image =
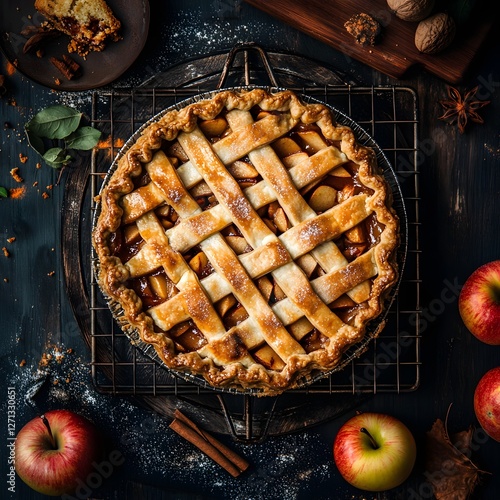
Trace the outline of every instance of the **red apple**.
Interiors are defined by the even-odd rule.
[[[475,390],[474,397],[474,411],[479,422],[484,431],[491,437],[497,441],[500,441],[500,367],[492,369],[485,373],[478,383]]]
[[[360,489],[370,491],[382,491],[391,489],[403,483],[411,473],[416,459],[416,445],[413,435],[401,421],[389,415],[368,412],[356,415],[343,424],[336,436],[333,449],[335,463],[339,471],[346,481]]]
[[[468,330],[481,341],[487,344],[494,345],[500,345],[500,260],[496,260],[482,265],[472,273],[466,281],[459,295],[459,312]]]
[[[93,463],[100,458],[101,452],[98,432],[94,424],[84,417],[70,411],[61,409],[50,411],[28,422],[18,433],[15,444],[15,469],[20,478],[33,489],[43,494],[55,496],[74,492],[78,484],[78,479],[85,483],[86,479],[93,469]]]

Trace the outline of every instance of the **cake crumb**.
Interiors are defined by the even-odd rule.
[[[20,367],[24,367],[26,364],[27,363],[25,359],[22,359],[20,363],[19,364]]]
[[[50,277],[55,275],[55,271],[49,271],[51,272],[47,273],[48,274],[46,275]]]
[[[42,194],[42,198],[45,199],[49,198],[50,197],[48,193],[47,192],[43,192]]]
[[[355,37],[356,42],[362,45],[368,45],[375,46],[377,39],[381,32],[381,25],[373,17],[365,13],[360,13],[352,16],[349,20],[344,23],[344,26],[349,34]]]
[[[12,243],[16,241],[16,237],[9,237],[8,239],[7,237],[7,242],[10,243]]]
[[[52,357],[51,355],[44,352],[41,357],[40,361],[39,362],[39,367],[47,367],[49,364],[50,360]]]
[[[14,199],[18,199],[23,198],[26,192],[26,190],[24,186],[23,187],[13,188],[9,190],[9,197]]]
[[[28,156],[26,155],[21,154],[23,153],[19,153],[19,158],[21,162],[22,164],[23,162],[23,164],[27,162],[28,158]]]
[[[36,169],[40,169],[42,166],[40,162],[37,162],[36,165]]]
[[[7,248],[5,246],[3,247],[2,248],[2,249],[4,256],[8,258],[9,256],[10,258],[10,254]]]
[[[11,175],[16,182],[21,183],[23,182],[23,178],[19,175],[19,167],[16,167],[12,169],[11,168],[10,173]]]

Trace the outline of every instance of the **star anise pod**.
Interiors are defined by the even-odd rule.
[[[438,118],[441,120],[446,121],[451,124],[457,123],[459,131],[462,135],[469,119],[476,123],[484,123],[483,119],[476,111],[490,103],[490,101],[482,101],[475,98],[479,86],[477,86],[470,90],[465,92],[464,96],[454,87],[448,85],[447,90],[449,99],[438,101],[445,110],[443,115]]]

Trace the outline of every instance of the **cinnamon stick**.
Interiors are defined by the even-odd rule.
[[[69,81],[79,76],[81,68],[79,64],[70,57],[64,54],[61,59],[54,57],[50,57],[50,61]]]
[[[249,467],[249,463],[225,445],[205,431],[200,428],[186,416],[176,409],[174,419],[170,425],[171,428],[181,436],[193,444],[226,470],[234,477],[238,476]]]
[[[211,435],[207,432],[201,429],[192,421],[185,415],[177,409],[174,414],[177,419],[181,420],[192,428],[207,440],[222,453],[232,462],[243,472],[248,468],[250,464],[246,460],[224,444]]]

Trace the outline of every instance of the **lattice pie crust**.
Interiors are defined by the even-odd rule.
[[[398,220],[390,206],[390,188],[377,170],[375,151],[358,144],[350,127],[337,125],[329,108],[320,104],[305,104],[291,91],[270,92],[257,88],[239,91],[225,90],[178,110],[168,111],[146,127],[133,145],[128,148],[100,193],[100,214],[93,230],[99,284],[112,305],[122,306],[121,326],[135,328],[144,342],[152,345],[169,368],[203,376],[213,387],[253,388],[261,395],[279,394],[312,373],[327,372],[338,366],[346,349],[364,339],[367,324],[384,310],[384,298],[397,279],[395,256],[398,240]]]

